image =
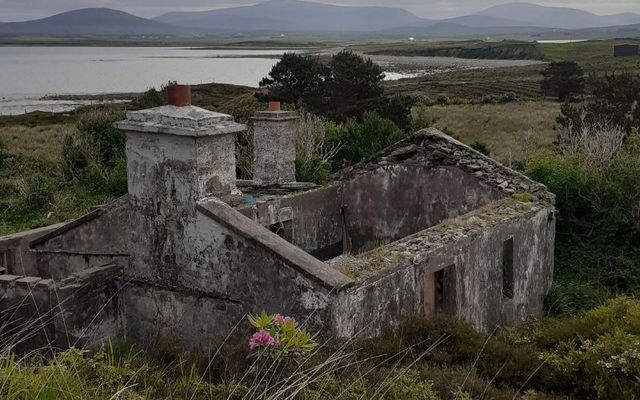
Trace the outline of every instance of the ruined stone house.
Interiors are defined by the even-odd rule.
[[[420,131],[365,162],[342,171],[332,183],[322,186],[295,182],[294,113],[279,111],[258,112],[254,121],[254,181],[236,180],[235,135],[246,129],[229,116],[194,107],[172,105],[128,113],[128,119],[116,125],[127,133],[128,195],[65,224],[0,239],[0,257],[4,270],[0,278],[2,340],[19,348],[56,347],[97,344],[108,338],[146,345],[165,339],[203,350],[219,342],[250,312],[287,313],[327,336],[375,335],[411,316],[428,316],[441,312],[466,320],[480,331],[489,332],[499,325],[519,323],[542,312],[544,298],[552,283],[555,224],[554,199],[547,189],[434,129]]]

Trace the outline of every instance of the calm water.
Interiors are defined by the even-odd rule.
[[[214,82],[256,86],[262,77],[266,76],[278,59],[267,57],[282,54],[285,50],[199,50],[178,48],[102,47],[0,47],[0,115],[15,114],[36,110],[61,111],[76,108],[81,102],[40,101],[41,96],[59,94],[93,94],[123,92],[139,92],[151,87],[158,88],[170,80],[193,84]]]

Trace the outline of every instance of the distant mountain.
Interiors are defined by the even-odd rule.
[[[0,23],[0,35],[62,35],[67,36],[90,35],[179,35],[187,33],[187,29],[160,22],[138,17],[121,11],[104,8],[89,8],[66,12],[42,19],[23,22]]]
[[[448,23],[460,25],[473,28],[481,28],[504,27],[514,27],[527,25],[521,22],[505,18],[481,15],[467,15],[446,19],[439,22],[442,23]]]
[[[403,9],[386,7],[353,7],[330,5],[320,3],[292,0],[271,0],[251,6],[238,7],[201,12],[173,12],[159,16],[154,20],[175,25],[194,27],[212,32],[219,31],[248,32],[252,31],[309,32],[373,32],[389,29],[410,26],[422,26],[433,22],[429,20],[420,18]]]
[[[511,21],[506,23],[512,25],[498,25],[501,26],[534,26],[552,28],[577,29],[623,25],[640,24],[640,14],[629,13],[601,16],[585,11],[571,8],[542,6],[530,3],[509,3],[495,6],[475,14],[474,16],[498,18]]]
[[[513,3],[496,6],[475,14],[440,20],[421,18],[403,9],[388,7],[347,7],[307,1],[291,0],[268,0],[254,5],[199,12],[173,12],[162,15],[152,20],[138,17],[121,11],[103,8],[91,8],[72,11],[33,21],[5,23],[0,23],[0,35],[8,36],[26,35],[91,36],[110,35],[127,36],[158,35],[185,36],[207,34],[221,34],[225,35],[241,33],[251,35],[290,33],[318,34],[339,38],[351,37],[364,38],[387,36],[444,37],[485,36],[516,37],[530,35],[542,37],[564,36],[574,38],[595,37],[599,34],[609,37],[615,34],[637,37],[637,24],[640,24],[640,15],[631,13],[601,16],[577,9],[541,6],[529,3]]]

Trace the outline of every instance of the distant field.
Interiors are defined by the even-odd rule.
[[[486,95],[497,95],[513,93],[521,100],[538,100],[543,98],[543,93],[541,87],[542,77],[541,73],[544,69],[544,65],[531,65],[533,66],[484,69],[470,69],[454,70],[421,77],[394,81],[384,83],[388,94],[396,94],[424,95],[434,99],[441,94],[449,97],[476,98]]]
[[[640,56],[632,57],[623,57],[617,58],[613,57],[613,45],[623,43],[636,44],[640,45],[640,39],[620,39],[616,40],[591,41],[559,44],[541,43],[536,45],[549,61],[574,61],[578,63],[589,73],[596,73],[601,74],[607,72],[620,71],[624,71],[632,73],[640,73]]]
[[[353,49],[372,55],[409,56],[444,57],[452,57],[478,59],[532,60],[540,60],[544,58],[544,54],[538,49],[535,43],[515,41],[487,42],[476,40],[471,41],[431,42],[422,42],[376,43],[354,46]]]
[[[428,118],[435,120],[432,126],[441,129],[465,143],[471,144],[477,141],[481,142],[488,146],[491,152],[491,156],[508,165],[517,162],[523,162],[535,152],[552,148],[552,144],[556,137],[556,133],[554,129],[555,121],[560,112],[560,104],[554,102],[540,101],[520,102],[497,105],[470,105],[436,106],[427,108],[426,114]]]

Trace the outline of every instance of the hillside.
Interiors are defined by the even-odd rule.
[[[35,35],[39,34],[68,36],[89,35],[116,35],[120,36],[133,35],[180,35],[189,32],[190,30],[172,25],[135,16],[121,11],[104,8],[88,8],[58,14],[50,17],[32,21],[5,23],[0,23],[0,35]]]

